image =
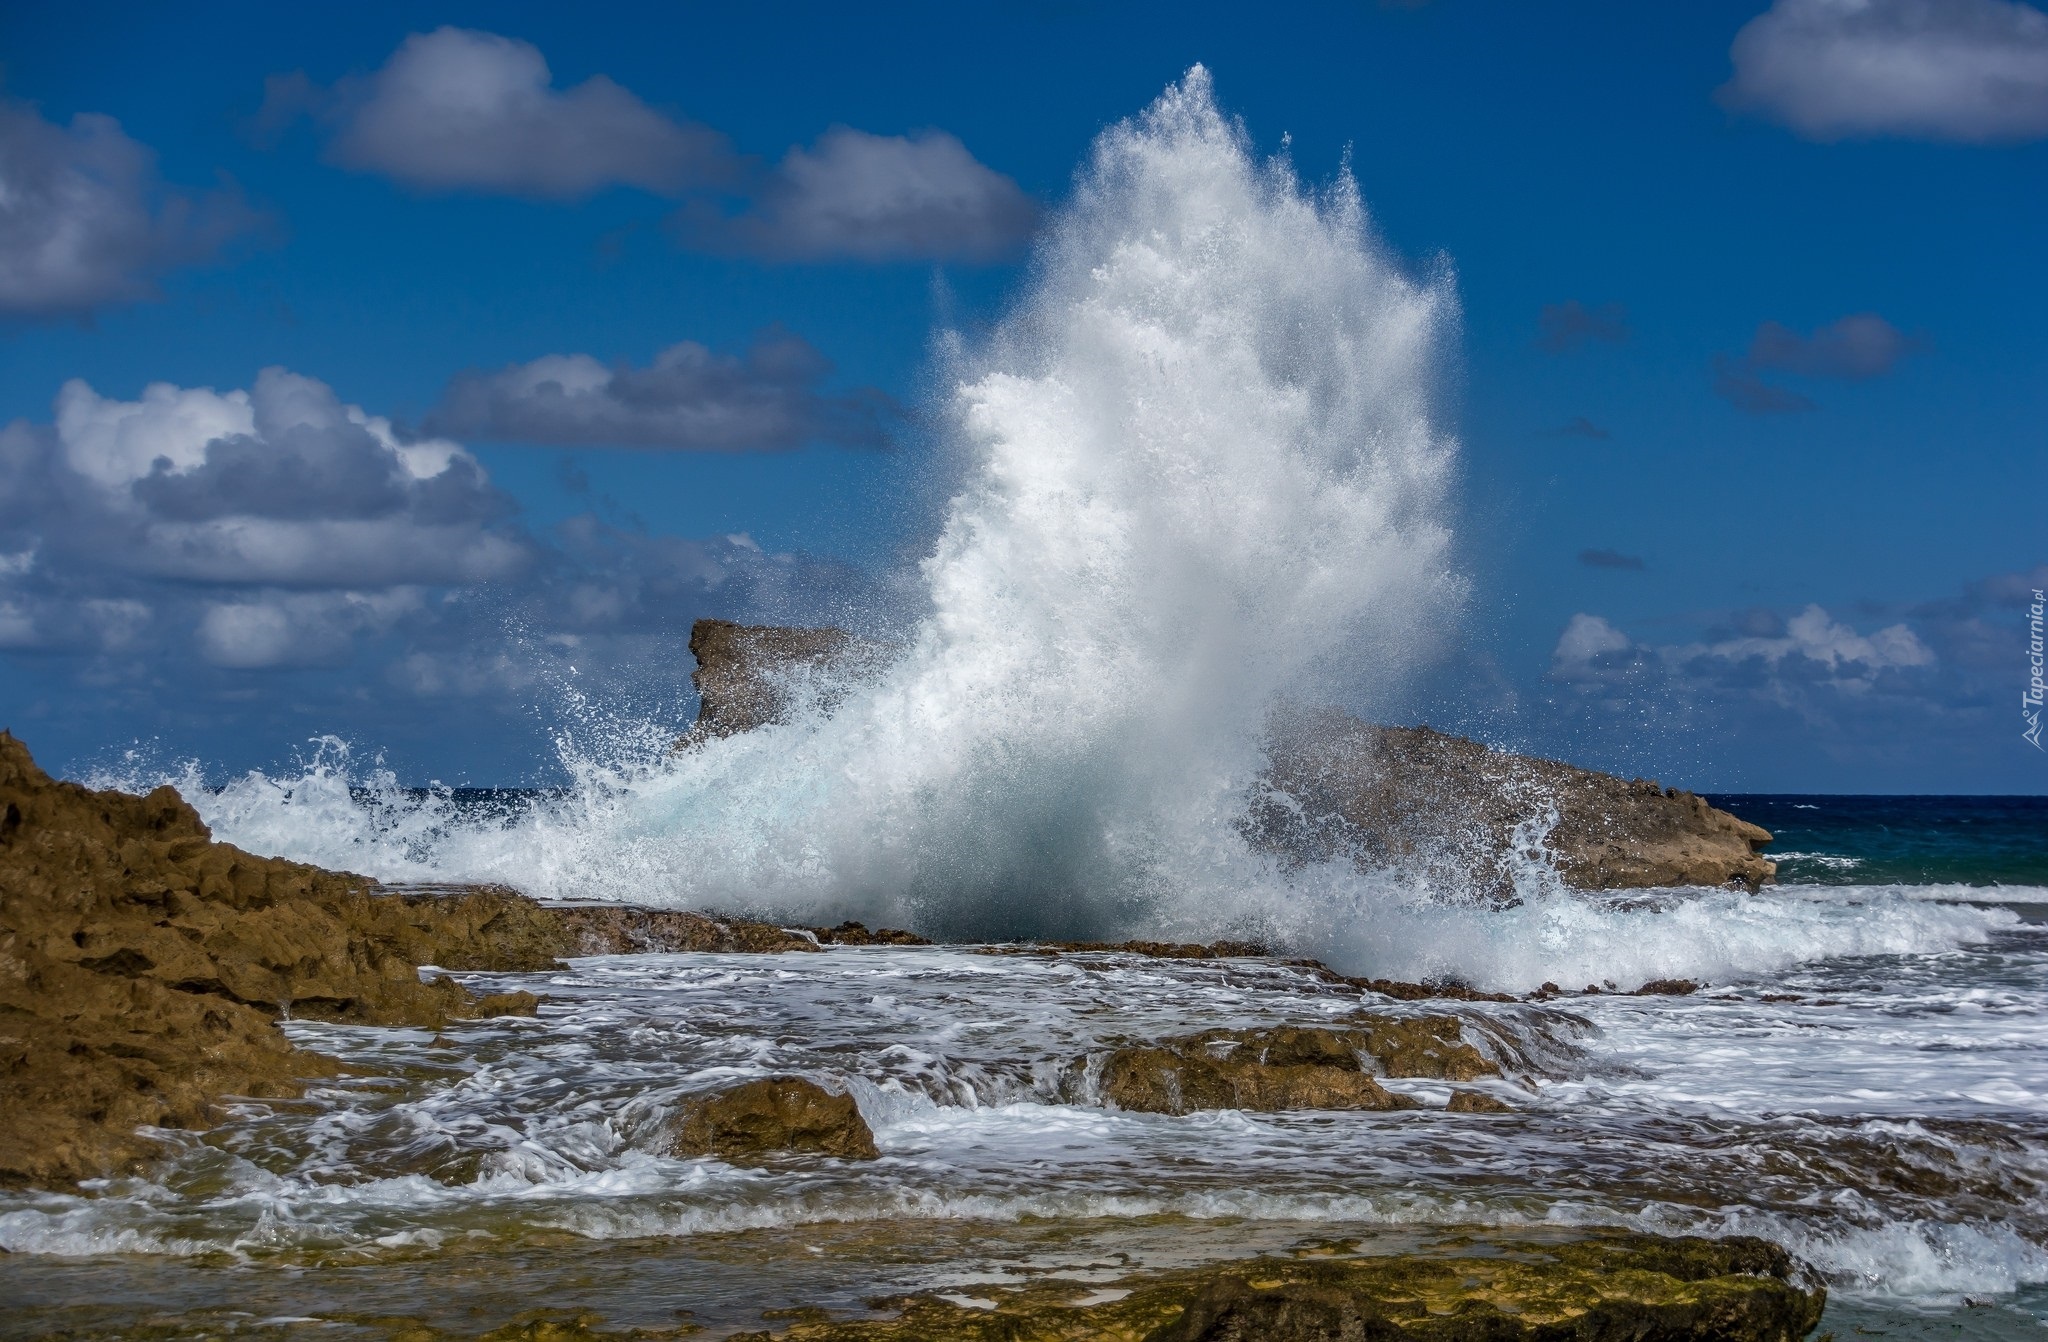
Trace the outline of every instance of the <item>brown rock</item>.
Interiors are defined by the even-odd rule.
[[[451,1018],[534,1010],[530,993],[478,1000],[448,978],[422,982],[417,966],[431,959],[491,961],[493,929],[508,934],[505,968],[532,964],[533,905],[506,891],[476,891],[460,899],[383,894],[361,877],[253,855],[213,840],[195,812],[168,786],[143,797],[52,781],[13,736],[0,732],[0,1091],[0,1182],[61,1183],[130,1166],[154,1148],[134,1133],[139,1125],[186,1129],[210,1122],[219,1096],[290,1096],[302,1078],[333,1073],[332,1061],[294,1049],[272,1025],[281,1016],[439,1028]]]
[[[1461,1023],[1450,1017],[1403,1018],[1364,1016],[1351,1028],[1289,1027],[1261,1030],[1215,1030],[1163,1040],[1157,1045],[1116,1048],[1103,1062],[1098,1084],[1102,1099],[1128,1111],[1180,1114],[1207,1109],[1233,1108],[1264,1111],[1299,1109],[1387,1110],[1414,1107],[1416,1102],[1382,1087],[1360,1059],[1369,1057],[1384,1076],[1464,1080],[1501,1074],[1497,1066],[1461,1038]]]
[[[594,955],[699,952],[738,953],[817,952],[819,944],[800,932],[745,919],[727,919],[701,913],[613,904],[560,904],[540,907],[558,922],[565,948],[561,955]]]
[[[1702,985],[1695,981],[1687,979],[1660,979],[1647,982],[1637,989],[1634,995],[1643,996],[1654,996],[1658,995],[1679,996],[1690,995],[1697,992]]]
[[[782,721],[798,703],[808,700],[829,711],[855,679],[880,666],[889,649],[835,628],[809,629],[745,625],[705,618],[694,623],[688,646],[698,665],[691,678],[701,697],[697,722],[677,741],[680,747]]]
[[[861,945],[928,946],[933,944],[930,940],[905,930],[889,928],[869,929],[858,921],[845,921],[835,927],[814,927],[806,929],[822,944]]]
[[[1484,1092],[1473,1090],[1459,1089],[1453,1091],[1445,1109],[1450,1112],[1479,1113],[1515,1113],[1514,1107]]]
[[[1383,1256],[1260,1258],[1123,1277],[1118,1299],[1076,1300],[1083,1287],[1053,1279],[977,1287],[993,1308],[968,1307],[935,1293],[898,1298],[895,1318],[803,1321],[777,1336],[786,1342],[1368,1342],[1797,1342],[1818,1324],[1826,1293],[1806,1268],[1774,1245],[1746,1237],[1720,1240],[1596,1232],[1575,1243],[1533,1243],[1482,1230],[1430,1249]],[[769,1342],[767,1333],[747,1333],[731,1342]]]
[[[1772,835],[1686,792],[1497,750],[1428,729],[1373,726],[1336,711],[1297,714],[1275,731],[1268,781],[1280,797],[1255,811],[1247,827],[1257,842],[1298,857],[1323,859],[1346,853],[1375,864],[1402,863],[1436,872],[1455,887],[1476,865],[1488,893],[1506,893],[1518,826],[1554,806],[1559,819],[1544,840],[1565,883],[1588,890],[1684,885],[1742,885],[1752,890],[1775,877],[1775,864],[1759,853]]]
[[[672,1143],[675,1154],[689,1156],[712,1155],[731,1161],[790,1151],[816,1152],[848,1159],[874,1159],[879,1155],[871,1132],[850,1095],[830,1093],[813,1082],[797,1077],[776,1077],[749,1082],[717,1094],[691,1101],[684,1109]]]

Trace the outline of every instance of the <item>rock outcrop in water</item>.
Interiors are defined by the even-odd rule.
[[[1434,1251],[1351,1258],[1341,1245],[1291,1258],[1271,1257],[1121,1278],[1114,1300],[1075,1282],[1046,1278],[1021,1286],[976,1286],[977,1306],[935,1293],[899,1298],[893,1319],[801,1322],[775,1335],[784,1342],[1245,1342],[1775,1342],[1798,1342],[1819,1322],[1826,1293],[1785,1251],[1764,1241],[1743,1237],[1715,1240],[1605,1232],[1572,1243],[1517,1242],[1496,1232],[1450,1242]],[[732,1342],[767,1342],[770,1333],[736,1334]]]
[[[1416,1101],[1385,1089],[1374,1077],[1468,1080],[1501,1076],[1500,1067],[1462,1039],[1462,1022],[1450,1016],[1400,1018],[1370,1015],[1355,1017],[1346,1027],[1286,1027],[1246,1030],[1214,1030],[1116,1049],[1103,1059],[1096,1085],[1103,1100],[1125,1110],[1172,1114],[1218,1109],[1270,1110],[1315,1109],[1380,1111],[1416,1107]]]
[[[755,1080],[686,1104],[671,1147],[675,1154],[689,1156],[711,1155],[730,1161],[747,1161],[777,1153],[812,1152],[848,1159],[876,1159],[879,1154],[871,1131],[850,1095],[832,1093],[813,1082],[795,1076]]]
[[[1506,894],[1520,841],[1536,839],[1526,825],[1554,809],[1557,821],[1540,840],[1565,883],[1582,890],[1740,884],[1753,890],[1775,877],[1775,864],[1760,854],[1772,835],[1691,793],[1503,751],[1429,729],[1374,726],[1337,711],[1298,713],[1277,725],[1271,742],[1266,801],[1245,821],[1252,841],[1304,861],[1344,856],[1436,872],[1451,886]],[[679,745],[780,721],[806,696],[830,708],[832,694],[886,659],[888,648],[836,629],[801,629],[699,620],[690,638],[701,702],[698,720]]]
[[[688,646],[698,665],[691,678],[701,697],[697,721],[679,741],[678,746],[753,729],[780,720],[797,700],[812,694],[828,709],[852,679],[880,662],[887,649],[836,628],[800,628],[742,625],[724,620],[700,619],[693,624]]]
[[[1464,880],[1476,868],[1503,886],[1519,846],[1538,837],[1528,822],[1553,810],[1557,819],[1540,840],[1566,884],[1588,890],[1739,883],[1753,890],[1775,876],[1775,864],[1760,854],[1771,833],[1708,804],[1693,793],[1506,752],[1429,729],[1372,726],[1337,711],[1301,714],[1276,730],[1268,779],[1277,797],[1252,818],[1252,830],[1262,842],[1311,859],[1356,851],[1368,860],[1442,869],[1448,881]]]

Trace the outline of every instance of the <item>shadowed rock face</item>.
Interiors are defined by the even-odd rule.
[[[1759,1239],[1671,1238],[1604,1231],[1565,1245],[1521,1242],[1481,1231],[1451,1248],[1379,1257],[1313,1256],[1257,1259],[1127,1277],[1115,1284],[1129,1293],[1111,1302],[1080,1303],[1088,1287],[1048,1280],[1015,1287],[976,1287],[993,1308],[967,1306],[929,1294],[900,1298],[894,1319],[800,1322],[776,1335],[786,1342],[1050,1342],[1468,1342],[1798,1342],[1819,1322],[1826,1295],[1784,1251]],[[764,1342],[768,1333],[737,1334],[732,1342]]]
[[[1555,808],[1558,821],[1542,841],[1562,878],[1575,889],[1596,890],[1685,885],[1743,885],[1753,890],[1775,876],[1775,864],[1759,853],[1771,835],[1687,792],[1498,750],[1429,729],[1373,726],[1335,710],[1295,714],[1275,725],[1263,800],[1245,820],[1245,834],[1261,846],[1303,861],[1348,857],[1432,872],[1454,887],[1499,896],[1510,893],[1509,867],[1518,847],[1517,827]],[[702,704],[699,717],[679,745],[779,721],[806,694],[827,706],[850,679],[881,665],[889,649],[836,629],[798,629],[703,620],[694,625],[690,642]],[[820,671],[834,688],[821,694]]]
[[[672,1144],[675,1154],[687,1156],[711,1155],[738,1162],[776,1153],[815,1152],[847,1159],[875,1159],[879,1155],[871,1132],[850,1095],[830,1093],[814,1083],[794,1076],[756,1080],[692,1102],[684,1110]]]

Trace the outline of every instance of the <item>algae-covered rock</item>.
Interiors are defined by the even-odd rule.
[[[1462,1023],[1453,1017],[1390,1017],[1361,1015],[1350,1028],[1310,1027],[1209,1031],[1116,1049],[1103,1060],[1097,1083],[1101,1099],[1126,1110],[1175,1114],[1226,1108],[1268,1111],[1299,1109],[1388,1110],[1417,1107],[1414,1100],[1387,1090],[1374,1076],[1463,1080],[1501,1075],[1498,1066],[1461,1038]]]
[[[994,1308],[964,1306],[931,1294],[907,1297],[893,1319],[799,1323],[776,1335],[786,1342],[1306,1342],[1798,1342],[1818,1323],[1826,1294],[1786,1252],[1761,1240],[1678,1238],[1604,1232],[1564,1246],[1497,1239],[1455,1241],[1436,1250],[1381,1257],[1265,1258],[1127,1277],[1116,1284],[1129,1294],[1097,1304],[1101,1290],[1048,1280],[1021,1287],[976,1287]],[[771,1335],[739,1334],[733,1342]]]
[[[672,1148],[680,1156],[712,1155],[728,1160],[744,1160],[781,1152],[813,1152],[849,1159],[874,1159],[879,1155],[871,1131],[850,1095],[835,1094],[810,1081],[794,1077],[776,1077],[751,1082],[687,1103],[676,1128]]]

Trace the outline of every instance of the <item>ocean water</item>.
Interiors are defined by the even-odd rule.
[[[2048,876],[2039,803],[2026,799],[1721,798],[1778,833],[1785,881],[1757,895],[1704,888],[1583,896],[1535,856],[1516,869],[1511,906],[1400,869],[1282,864],[1244,840],[1268,715],[1290,702],[1375,703],[1424,665],[1464,600],[1448,529],[1458,458],[1436,392],[1458,308],[1448,266],[1406,268],[1379,243],[1349,177],[1315,188],[1253,151],[1197,69],[1143,114],[1104,133],[1039,251],[1026,292],[989,341],[942,343],[959,488],[919,573],[925,599],[893,663],[857,686],[794,682],[791,721],[675,753],[675,723],[626,723],[563,746],[572,786],[537,794],[414,792],[323,742],[298,770],[210,781],[199,764],[168,774],[226,841],[392,880],[503,881],[539,895],[911,927],[954,944],[787,955],[594,957],[542,975],[460,975],[477,987],[544,993],[541,1014],[422,1033],[288,1022],[292,1038],[351,1064],[299,1103],[245,1105],[145,1174],[70,1193],[0,1193],[0,1336],[392,1336],[404,1317],[475,1335],[534,1305],[593,1309],[619,1325],[759,1326],[764,1308],[838,1308],[901,1289],[974,1290],[1036,1272],[1088,1280],[1344,1235],[1393,1249],[1478,1224],[1556,1236],[1590,1225],[1771,1236],[1817,1266],[1836,1293],[1829,1326],[1909,1336],[2039,1336],[2048,1311]],[[1230,1025],[1340,1022],[1359,1012],[1451,1011],[1508,1075],[1485,1084],[1512,1113],[1447,1113],[1443,1085],[1395,1080],[1421,1107],[1397,1113],[1129,1115],[1092,1089],[1088,1063],[1119,1043]],[[802,1074],[855,1096],[883,1155],[872,1164],[796,1158],[754,1169],[669,1154],[665,1134],[688,1096],[767,1074]],[[1274,957],[1211,962],[985,952],[1021,938],[1254,938],[1352,973],[1566,994],[1497,1004],[1388,1003]],[[1688,997],[1629,995],[1666,977],[1704,983]]]
[[[1775,840],[1767,851],[1778,862],[1780,881],[1810,884],[1860,884],[2048,886],[2048,796],[1833,796],[1730,794],[1709,799],[1772,831]]]

